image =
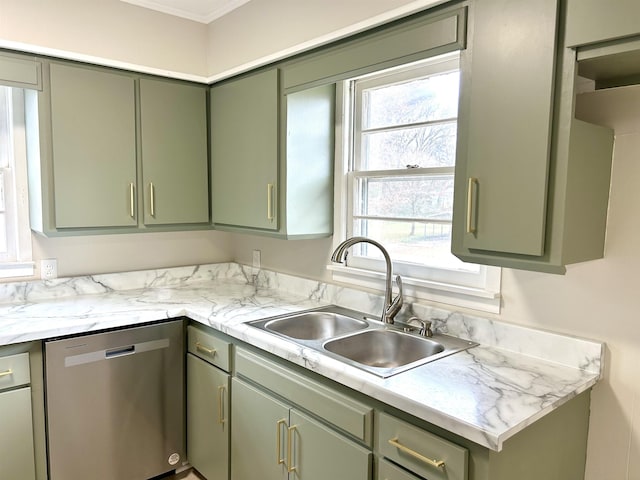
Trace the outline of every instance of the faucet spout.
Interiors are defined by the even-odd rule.
[[[386,249],[377,241],[364,237],[352,237],[340,243],[331,256],[331,261],[335,263],[340,263],[344,264],[346,262],[347,250],[354,245],[360,243],[368,243],[378,248],[381,252],[385,260],[386,267],[384,305],[381,319],[384,323],[393,324],[394,318],[401,308],[403,304],[402,282],[400,276],[396,276],[396,280],[399,290],[398,295],[392,299],[392,265],[390,257]]]

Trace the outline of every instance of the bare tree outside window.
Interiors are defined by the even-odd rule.
[[[353,198],[352,233],[377,239],[387,247],[395,261],[450,269],[473,270],[475,266],[467,266],[450,253],[451,230],[459,84],[459,71],[449,61],[427,68],[365,78],[354,82],[355,118],[354,141],[354,156],[352,164]],[[363,244],[356,255],[377,258],[379,253]]]

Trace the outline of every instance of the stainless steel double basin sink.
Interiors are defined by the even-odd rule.
[[[388,377],[469,348],[478,344],[442,334],[435,334],[431,337],[425,337],[405,331],[408,326],[401,324],[388,325],[357,312],[335,306],[249,322],[252,326],[310,348],[351,365],[381,377]]]

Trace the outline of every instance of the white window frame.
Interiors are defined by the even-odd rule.
[[[500,313],[501,268],[478,265],[478,273],[423,266],[412,266],[395,262],[394,273],[402,276],[405,296],[437,302],[494,313]],[[337,247],[340,242],[353,235],[352,229],[354,218],[354,189],[358,178],[380,175],[389,176],[406,176],[408,172],[423,175],[453,175],[455,167],[420,168],[407,170],[369,172],[363,171],[355,172],[349,167],[356,163],[357,148],[354,139],[357,131],[355,109],[360,107],[353,91],[354,78],[337,84],[336,155],[335,180],[335,209],[333,247]],[[329,264],[328,269],[332,272],[333,281],[384,291],[384,261],[348,255],[346,265]],[[439,70],[450,69],[452,64],[457,66],[458,53],[439,57],[420,63],[421,72],[428,71],[429,65]],[[396,79],[406,73],[408,78],[415,75],[415,64],[383,72],[362,78],[375,77],[384,83],[383,76],[390,74]]]
[[[2,95],[7,95],[8,105],[7,112],[0,112],[7,115],[9,136],[13,141],[6,145],[8,151],[9,165],[4,167],[0,166],[0,179],[1,183],[0,203],[6,214],[6,234],[7,252],[0,252],[0,278],[32,277],[34,273],[34,263],[32,259],[32,247],[29,217],[27,166],[27,157],[24,90],[20,88],[11,88],[0,86],[3,90]]]

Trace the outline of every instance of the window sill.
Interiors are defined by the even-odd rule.
[[[403,290],[404,296],[425,300],[492,313],[499,313],[501,300],[498,281],[498,291],[456,285],[437,282],[402,276]],[[341,283],[355,285],[380,291],[385,282],[385,274],[381,272],[332,264],[326,266],[332,272],[333,280]]]
[[[0,279],[12,278],[25,277],[33,277],[35,272],[35,262],[8,262],[6,263],[0,263]]]

